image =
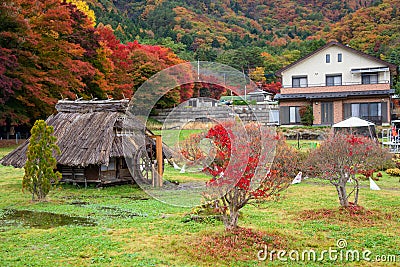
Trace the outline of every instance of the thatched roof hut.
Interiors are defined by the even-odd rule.
[[[60,155],[55,155],[58,163],[58,168],[62,173],[64,181],[110,183],[128,181],[132,181],[132,176],[129,171],[127,166],[129,163],[125,161],[123,144],[126,140],[121,133],[125,117],[125,113],[128,107],[129,101],[125,100],[83,101],[75,101],[61,100],[55,105],[58,113],[50,116],[45,123],[54,127],[54,134],[57,138],[57,144],[61,151]],[[2,159],[0,164],[5,165],[11,165],[19,168],[23,167],[26,161],[26,153],[29,142],[28,140]],[[130,132],[142,135],[134,138],[144,138],[148,144],[154,142],[145,131],[145,127],[142,122],[136,119],[130,119],[129,126],[134,131]],[[136,155],[140,146],[133,141],[129,145],[125,146],[125,154],[128,147],[131,155]]]

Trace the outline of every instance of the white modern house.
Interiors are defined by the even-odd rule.
[[[358,117],[379,124],[385,124],[390,122],[390,102],[395,90],[391,89],[393,75],[397,74],[397,66],[337,42],[331,42],[293,63],[283,68],[276,73],[281,79],[282,83],[281,93],[275,96],[275,100],[279,100],[280,110],[280,125],[290,125],[300,124],[300,114],[303,107],[312,106],[314,118],[313,125],[331,125],[351,117]]]

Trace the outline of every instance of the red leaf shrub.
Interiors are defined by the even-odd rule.
[[[359,170],[358,173],[359,174],[363,175],[364,176],[364,180],[368,180],[369,178],[373,178],[373,173],[376,171],[373,169],[367,170],[361,169],[363,170]]]
[[[308,176],[313,177],[317,177],[328,181],[336,187],[340,204],[345,207],[349,206],[349,198],[354,192],[354,203],[358,205],[359,182],[356,174],[361,173],[370,176],[374,172],[370,170],[377,169],[391,161],[391,155],[372,139],[361,136],[349,135],[337,133],[328,137],[325,141],[321,143],[320,147],[311,152],[310,156],[305,163],[305,170]],[[354,181],[352,191],[348,192],[346,187],[350,178]]]

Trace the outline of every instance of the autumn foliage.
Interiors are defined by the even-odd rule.
[[[349,45],[354,48],[368,53],[386,60],[393,60],[388,57],[389,54],[393,54],[398,48],[398,42],[399,38],[398,34],[399,28],[400,4],[400,0],[384,0],[380,1],[377,1],[377,4],[368,8],[362,8],[345,17],[340,21],[331,25],[329,31],[321,31],[317,36],[328,39],[334,39],[338,41]]]
[[[219,200],[215,202],[215,208],[222,214],[225,227],[229,229],[237,228],[239,210],[251,201],[266,200],[278,196],[281,191],[287,188],[297,171],[299,159],[295,150],[290,148],[275,132],[271,130],[254,123],[247,124],[243,127],[240,127],[234,123],[228,122],[213,126],[204,137],[212,140],[214,144],[213,160],[204,168],[204,172],[210,174],[212,178],[207,185],[210,191],[209,195],[205,195],[206,199],[212,199],[219,195]],[[197,149],[193,149],[193,146],[186,146],[183,152],[186,158],[190,154],[192,159],[199,160],[202,156],[201,151]],[[196,143],[202,139],[193,135],[192,140]]]
[[[367,7],[379,1],[373,0],[340,0],[326,1],[304,0],[286,0],[216,1],[195,1],[191,0],[159,1],[131,0],[107,1],[92,0],[93,6],[97,6],[99,21],[112,21],[117,27],[118,35],[126,40],[130,40],[136,36],[145,39],[162,39],[171,38],[179,42],[189,51],[195,51],[197,57],[201,60],[207,60],[212,61],[219,49],[234,49],[240,47],[260,47],[266,44],[273,46],[285,46],[291,43],[297,43],[311,36],[316,32],[324,29],[332,23],[339,21],[342,17],[359,9]],[[104,10],[113,10],[112,15]]]
[[[54,106],[58,99],[63,98],[76,99],[76,97],[106,99],[110,97],[119,98],[130,97],[139,86],[147,79],[159,71],[173,65],[184,62],[168,48],[140,44],[136,41],[123,44],[117,39],[111,27],[100,24],[94,27],[95,16],[84,1],[72,1],[50,0],[34,1],[20,0],[16,1],[4,0],[0,6],[0,124],[4,125],[7,121],[12,125],[31,124],[33,119],[44,118],[54,112]],[[175,104],[180,102],[179,91],[178,87],[178,96],[175,100]]]
[[[367,171],[377,169],[382,166],[387,162],[391,160],[391,155],[385,150],[374,140],[367,137],[353,135],[349,135],[341,133],[337,133],[328,137],[316,150],[312,151],[305,164],[306,171],[310,177],[317,177],[328,181],[335,186],[338,194],[339,201],[341,206],[347,207],[351,204],[358,205],[359,184],[359,178],[355,175],[362,171]],[[353,193],[354,201],[350,202],[350,198]],[[352,188],[350,192],[347,191],[348,187]]]

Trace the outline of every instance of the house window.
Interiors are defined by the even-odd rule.
[[[271,123],[275,123],[279,124],[279,110],[274,109],[270,109],[269,114],[269,122]]]
[[[300,123],[300,111],[299,113],[300,107],[290,107],[289,110],[289,122],[292,124]]]
[[[109,171],[116,170],[116,159],[114,158],[110,158],[109,163],[109,165],[108,166],[104,165],[101,165],[101,171]]]
[[[338,53],[338,62],[342,62],[342,53]]]
[[[381,117],[382,115],[382,103],[354,103],[352,104],[351,105],[351,116],[365,119],[370,120],[372,121],[376,119],[376,117]]]
[[[362,74],[362,84],[377,84],[378,82],[378,74],[376,73],[369,73],[367,74]]]
[[[351,116],[354,117],[360,117],[360,104],[351,104]]]
[[[279,109],[279,122],[283,125],[295,124],[299,124],[301,123],[300,112],[300,106],[281,106]]]
[[[297,77],[292,77],[292,86],[293,88],[300,87],[307,87],[307,85],[308,87],[307,76],[295,76]]]
[[[330,54],[326,54],[326,63],[330,63]]]
[[[342,75],[340,74],[336,75],[327,75],[326,78],[326,86],[335,86],[342,85]]]
[[[343,105],[344,111],[344,119],[351,117],[358,117],[372,122],[376,124],[381,124],[384,122],[388,122],[388,102],[375,102],[367,103],[347,103]]]

